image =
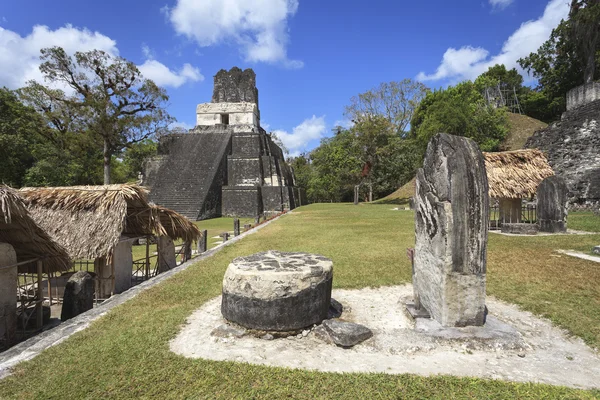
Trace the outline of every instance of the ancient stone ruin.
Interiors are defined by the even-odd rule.
[[[537,217],[540,231],[553,233],[566,232],[567,228],[567,217],[568,213],[567,202],[568,189],[565,180],[559,176],[552,176],[543,180],[538,187],[537,192]]]
[[[252,217],[270,212],[274,213],[292,209],[303,203],[301,190],[295,187],[293,171],[285,163],[282,151],[260,125],[260,115],[255,73],[250,69],[244,70],[234,67],[229,71],[221,70],[214,76],[214,89],[211,103],[198,104],[196,112],[196,127],[187,133],[170,134],[162,138],[159,143],[158,156],[146,162],[144,170],[143,184],[151,188],[150,199],[158,204],[174,210],[194,220],[206,219],[223,215]]]
[[[223,282],[221,313],[228,320],[248,328],[269,331],[292,331],[308,327],[322,322],[327,316],[331,301],[331,294],[333,275],[333,262],[322,256],[305,253],[288,253],[276,251],[268,251],[234,259],[227,269]]]
[[[63,299],[63,305],[61,311],[61,320],[65,321],[93,308],[93,306],[95,291],[94,287],[95,285],[93,276],[86,271],[78,271],[70,277],[65,287]]]
[[[413,279],[415,303],[413,312],[425,310],[443,326],[480,326],[485,323],[486,313],[485,305],[486,289],[486,258],[489,204],[487,176],[483,156],[475,142],[466,138],[439,133],[429,142],[423,166],[417,173],[415,202],[416,242],[413,261]]]
[[[562,116],[561,120],[537,132],[527,140],[526,147],[539,149],[544,151],[553,170],[566,181],[568,189],[569,205],[573,207],[594,207],[600,204],[600,83],[595,82],[572,89],[567,95],[567,110]]]

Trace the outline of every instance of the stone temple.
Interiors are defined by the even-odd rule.
[[[215,75],[212,102],[198,105],[196,111],[196,126],[187,133],[168,134],[159,140],[158,156],[146,161],[144,169],[143,184],[150,188],[150,199],[155,203],[174,210],[194,220],[199,220],[222,216],[236,216],[251,217],[293,209],[301,204],[301,190],[295,186],[293,171],[285,164],[283,152],[260,125],[260,112],[258,106],[258,92],[255,73],[250,69],[242,70],[234,66],[230,71],[222,70]]]

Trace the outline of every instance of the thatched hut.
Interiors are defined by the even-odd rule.
[[[171,210],[149,203],[147,190],[141,186],[125,184],[118,185],[35,188],[25,188],[20,190],[32,217],[54,240],[64,246],[71,257],[75,260],[94,260],[94,268],[100,282],[99,297],[107,297],[113,293],[119,293],[131,287],[132,267],[132,244],[135,239],[142,237],[156,236],[158,240],[159,269],[165,270],[175,266],[175,248],[172,241],[180,239],[191,246],[192,241],[197,241],[201,234],[197,227],[185,217]]]
[[[536,149],[519,150],[491,153],[484,153],[489,187],[489,197],[498,200],[499,208],[499,223],[521,223],[522,199],[530,198],[534,196],[541,181],[555,174],[543,153]]]
[[[48,234],[31,218],[23,201],[17,191],[6,186],[0,185],[0,348],[12,342],[17,328],[17,303],[18,273],[26,273],[37,274],[37,285],[30,302],[35,305],[36,313],[39,317],[37,326],[41,328],[42,304],[41,287],[42,275],[64,271],[70,268],[69,256],[64,248],[52,240]]]

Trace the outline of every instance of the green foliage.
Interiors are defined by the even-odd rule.
[[[431,138],[438,133],[446,133],[468,137],[477,142],[483,151],[495,151],[508,132],[508,123],[505,110],[501,108],[496,108],[486,105],[485,101],[476,84],[466,81],[454,86],[428,93],[416,111],[411,124],[411,135],[423,150]]]
[[[506,90],[513,91],[513,87],[518,94],[523,86],[523,78],[515,68],[507,70],[504,64],[496,64],[476,78],[474,82],[477,88],[480,92],[487,87],[491,86],[495,87],[499,86],[501,90]]]
[[[33,108],[25,106],[18,98],[15,93],[6,88],[0,88],[0,182],[15,187],[19,187],[23,185],[26,171],[34,164],[35,160],[33,153],[34,149],[43,139],[42,133],[46,130],[45,124]]]
[[[538,81],[537,90],[546,97],[546,101],[553,120],[559,119],[561,114],[565,109],[565,96],[569,90],[590,81],[600,79],[600,72],[595,67],[600,57],[600,42],[598,38],[600,34],[600,2],[596,0],[572,1],[570,19],[562,21],[551,33],[550,38],[535,52],[526,57],[518,60],[521,67],[533,75]],[[537,94],[535,99],[538,105],[543,103]],[[544,118],[545,122],[551,118]]]

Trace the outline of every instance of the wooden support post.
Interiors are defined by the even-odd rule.
[[[42,287],[43,275],[43,263],[40,259],[37,262],[37,283],[36,316],[36,329],[41,329],[43,325],[43,291]]]
[[[354,205],[358,205],[359,201],[359,185],[355,185],[354,188]]]
[[[52,306],[53,304],[53,299],[51,289],[51,279],[50,274],[48,274],[47,287],[48,294],[49,298],[49,305]]]
[[[146,244],[145,263],[145,275],[144,277],[146,280],[149,279],[150,271],[150,262],[149,245],[150,239],[148,236],[146,239]]]

